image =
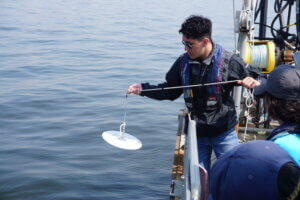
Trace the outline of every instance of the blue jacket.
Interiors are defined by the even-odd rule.
[[[271,134],[267,139],[272,141],[280,146],[288,152],[293,158],[297,163],[300,167],[300,125],[292,123],[285,123],[273,130]]]

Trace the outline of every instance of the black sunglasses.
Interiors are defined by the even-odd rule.
[[[189,42],[182,41],[182,43],[184,46],[190,48],[188,49],[192,49],[192,46],[193,44]]]

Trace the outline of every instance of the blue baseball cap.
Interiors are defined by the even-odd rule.
[[[291,156],[283,149],[278,145],[270,141],[260,140],[252,141],[238,145],[230,151],[220,156],[213,166],[211,171],[210,184],[210,192],[213,200],[274,200],[285,199],[288,197],[296,197],[290,199],[299,199],[299,191],[296,187],[300,185],[300,169]]]
[[[271,95],[280,99],[291,100],[299,100],[300,98],[300,67],[297,67],[289,65],[281,65],[277,67],[268,75],[267,81],[262,81],[262,82],[259,86],[254,89],[254,95],[260,97],[267,93]]]

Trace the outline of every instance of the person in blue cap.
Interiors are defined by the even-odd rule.
[[[267,139],[272,141],[279,145],[287,151],[293,157],[296,162],[300,165],[300,67],[297,67],[289,65],[282,65],[277,67],[269,74],[268,79],[259,86],[254,89],[254,95],[265,98],[266,105],[268,113],[273,120],[279,120],[280,126],[273,130]]]
[[[210,193],[209,200],[300,200],[300,169],[288,152],[273,142],[264,140],[257,140],[240,144],[221,156],[212,167],[210,181]]]

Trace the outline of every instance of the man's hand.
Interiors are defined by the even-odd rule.
[[[129,94],[133,94],[131,93],[138,95],[142,94],[141,93],[142,87],[142,85],[140,84],[134,83],[136,84],[133,84],[128,87],[128,91],[126,92]]]
[[[260,85],[260,82],[256,80],[251,77],[245,77],[247,78],[242,79],[244,80],[238,81],[238,84],[240,84],[248,88],[254,88]]]

